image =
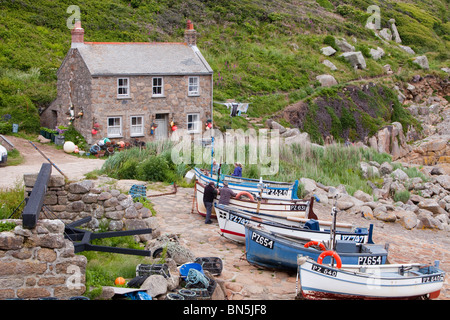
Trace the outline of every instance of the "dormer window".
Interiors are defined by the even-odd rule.
[[[129,78],[118,78],[117,81],[117,97],[120,98],[126,98],[130,97],[129,80]]]

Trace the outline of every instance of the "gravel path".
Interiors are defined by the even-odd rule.
[[[14,187],[16,183],[22,183],[24,173],[38,173],[43,163],[48,163],[47,159],[42,156],[27,140],[11,136],[4,136],[11,142],[24,158],[23,164],[15,166],[0,166],[0,189],[4,189]],[[78,180],[84,178],[84,174],[97,169],[101,168],[105,160],[99,159],[92,159],[84,158],[68,154],[61,150],[56,149],[54,145],[50,144],[44,144],[37,142],[33,142],[42,153],[48,158],[71,180]],[[61,174],[53,166],[52,168],[52,174]]]

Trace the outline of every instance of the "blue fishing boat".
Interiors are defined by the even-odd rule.
[[[215,204],[215,209],[221,234],[226,238],[241,243],[245,243],[245,225],[250,224],[256,226],[262,226],[265,230],[280,234],[308,240],[322,241],[326,241],[330,239],[330,221],[310,219],[306,218],[302,219],[293,218],[289,216],[277,215],[269,211],[257,213],[253,211],[241,210],[232,205]],[[336,235],[338,240],[348,240],[359,243],[373,243],[372,238],[373,225],[370,225],[369,229],[365,228],[355,227],[350,224],[338,224],[336,227]]]
[[[198,181],[205,185],[211,182],[213,182],[220,187],[223,187],[223,181],[228,182],[228,187],[232,189],[236,192],[248,192],[255,199],[259,197],[267,199],[274,199],[297,200],[298,179],[294,183],[286,182],[282,182],[258,179],[254,179],[231,176],[232,175],[220,175],[219,177],[215,174],[212,175],[208,172],[199,168],[194,168],[197,181]]]
[[[286,236],[263,230],[263,228],[246,224],[245,231],[246,259],[250,264],[269,269],[276,269],[297,271],[297,259],[298,255],[307,256],[316,261],[324,252],[334,252],[338,254],[343,264],[356,265],[381,265],[386,263],[388,252],[387,247],[381,245],[365,243],[357,243],[353,241],[341,240],[334,240],[334,246],[324,243],[321,249],[313,246],[308,246],[309,241]],[[329,256],[325,256],[322,262],[330,264],[335,257]]]

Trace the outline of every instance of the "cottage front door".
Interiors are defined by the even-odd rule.
[[[157,128],[155,130],[155,139],[158,140],[163,140],[168,138],[168,114],[156,114],[154,123],[157,124]]]

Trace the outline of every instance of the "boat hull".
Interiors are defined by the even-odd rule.
[[[445,274],[443,271],[433,266],[425,267],[415,264],[401,264],[377,266],[365,266],[361,269],[343,265],[340,269],[323,264],[319,264],[308,258],[304,263],[300,263],[298,268],[300,284],[300,292],[303,298],[310,299],[371,299],[415,299],[423,297],[430,298],[437,298],[443,285]],[[398,272],[405,269],[403,273]]]
[[[245,230],[246,258],[249,263],[263,268],[295,271],[297,268],[297,256],[301,255],[309,257],[314,260],[317,260],[322,251],[312,247],[305,248],[304,245],[307,241],[289,239],[281,235],[268,232],[252,226],[246,225]],[[387,249],[380,245],[370,244],[359,244],[349,241],[336,241],[336,251],[339,255],[343,264],[359,265],[368,264],[385,264],[387,259]],[[328,256],[323,259],[323,263],[331,263],[331,257]]]
[[[218,224],[222,235],[231,240],[241,243],[245,243],[245,225],[249,224],[253,226],[262,226],[266,231],[293,237],[326,242],[330,240],[329,226],[328,222],[321,221],[317,221],[318,227],[316,231],[312,226],[316,226],[316,220],[312,220],[304,219],[304,221],[290,220],[286,217],[282,217],[271,215],[261,214],[257,214],[253,212],[245,212],[228,206],[215,204],[215,208],[217,215]],[[345,240],[354,241],[358,243],[366,243],[372,241],[371,236],[366,228],[353,228],[352,225],[347,225],[337,229],[337,234],[336,236],[338,240]]]
[[[260,181],[255,179],[251,179],[231,176],[227,175],[221,175],[220,179],[215,175],[207,175],[198,168],[194,168],[196,179],[204,185],[206,185],[211,182],[218,183],[219,187],[223,187],[223,181],[229,182],[227,186],[237,192],[245,191],[252,194],[254,198],[258,197],[260,193],[259,185]],[[268,198],[290,200],[297,200],[298,179],[293,183],[280,182],[263,180],[262,198]]]
[[[243,210],[255,212],[259,210],[260,213],[264,213],[287,217],[287,216],[301,218],[307,218],[309,214],[313,212],[312,207],[312,202],[307,200],[299,200],[301,199],[294,200],[272,199],[263,199],[260,203],[258,208],[258,202],[244,199],[244,198],[239,199],[231,198],[229,205],[237,208]],[[197,180],[195,185],[195,189],[197,204],[197,212],[204,217],[206,214],[206,209],[203,203],[203,197],[205,185]],[[211,217],[216,218],[216,213],[214,209]],[[220,195],[218,195],[215,203],[219,203]]]

